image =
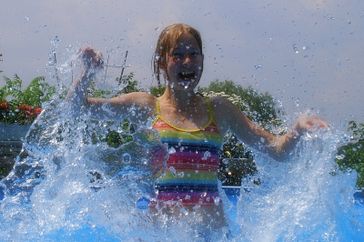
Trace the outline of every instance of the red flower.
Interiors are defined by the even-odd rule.
[[[18,106],[18,109],[25,112],[25,113],[29,112],[29,114],[32,110],[33,109],[32,106],[26,104],[22,104]]]
[[[24,113],[25,113],[26,116],[30,118],[34,118],[40,114],[42,110],[40,107],[35,107],[33,108],[32,106],[24,104],[18,106],[18,109]]]
[[[0,110],[7,110],[9,107],[9,103],[6,101],[0,101]]]
[[[39,115],[42,111],[42,108],[38,107],[35,107],[33,110],[33,114],[34,112],[35,116]]]

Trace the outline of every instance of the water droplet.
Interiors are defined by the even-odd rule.
[[[142,197],[138,199],[136,203],[136,207],[139,209],[147,209],[149,206],[150,201],[149,199],[145,197]]]
[[[341,160],[343,160],[345,157],[345,155],[341,154],[342,155],[338,155],[337,154],[336,159]]]
[[[261,69],[264,67],[260,64],[256,64],[255,66],[254,64],[254,68],[257,70]]]
[[[124,153],[122,156],[122,162],[125,164],[130,164],[131,160],[131,155],[128,153]]]
[[[172,175],[176,176],[177,174],[177,173],[176,169],[172,166],[170,166],[169,169],[172,174]]]
[[[299,49],[296,44],[293,44],[292,47],[294,51],[297,55],[299,52],[300,54]]]
[[[176,152],[176,151],[174,147],[172,147],[168,149],[168,153],[171,154],[177,153]]]
[[[298,107],[300,106],[300,100],[299,99],[295,99],[294,102],[297,108]]]
[[[29,22],[30,21],[30,17],[29,16],[25,16],[24,18],[26,22]]]
[[[215,197],[214,199],[214,203],[217,207],[220,203],[221,199],[219,197]]]
[[[211,153],[208,151],[204,152],[204,154],[202,160],[206,160],[210,158],[211,157]]]
[[[141,161],[143,165],[148,165],[149,161],[148,163],[148,159],[142,158]]]

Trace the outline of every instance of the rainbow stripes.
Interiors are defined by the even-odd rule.
[[[179,202],[183,205],[196,205],[194,204],[209,205],[215,204],[219,199],[217,187],[217,171],[219,167],[219,153],[222,142],[222,138],[215,124],[210,120],[204,129],[191,131],[180,129],[169,124],[159,116],[153,126],[153,128],[158,131],[162,142],[168,144],[169,156],[167,163],[165,172],[161,176],[156,179],[157,202]]]

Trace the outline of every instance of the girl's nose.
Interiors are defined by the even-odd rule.
[[[191,63],[191,55],[187,54],[185,54],[183,58],[183,64],[187,64]]]

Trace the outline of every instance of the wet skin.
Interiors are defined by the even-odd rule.
[[[155,115],[157,99],[160,105],[160,114],[170,123],[184,130],[194,130],[205,126],[209,120],[206,99],[198,95],[194,91],[198,84],[202,74],[204,57],[194,37],[189,34],[183,34],[178,40],[175,46],[163,57],[167,61],[160,67],[166,79],[166,91],[161,97],[157,98],[147,93],[142,92],[132,93],[109,99],[88,98],[85,93],[90,80],[90,75],[103,64],[101,54],[89,48],[84,49],[82,56],[85,63],[85,72],[79,81],[75,81],[73,91],[70,91],[69,96],[76,96],[75,100],[81,100],[83,105],[88,105],[95,116],[110,115],[110,112],[103,113],[102,106],[107,105],[116,119],[127,116],[131,121],[145,124]],[[313,128],[327,128],[328,124],[317,117],[304,115],[299,118],[291,130],[284,135],[275,135],[265,130],[250,120],[234,105],[222,97],[217,97],[208,101],[212,104],[212,112],[217,126],[222,136],[229,130],[247,144],[270,155],[278,160],[289,153],[294,147],[300,135],[304,132]],[[225,221],[221,204],[213,207],[200,208],[199,212],[206,221],[211,220],[213,224],[212,227],[224,227]],[[165,213],[177,216],[184,216],[179,207],[175,209],[167,208]],[[185,208],[190,212],[196,212],[193,208]],[[130,116],[131,109],[138,115]]]
[[[188,34],[183,34],[180,38],[178,42],[174,48],[170,50],[168,54],[165,56],[166,60],[166,66],[162,68],[164,68],[167,76],[168,82],[167,84],[175,91],[192,91],[196,88],[198,84],[202,74],[203,62],[203,55],[200,49],[196,40],[192,35]]]

